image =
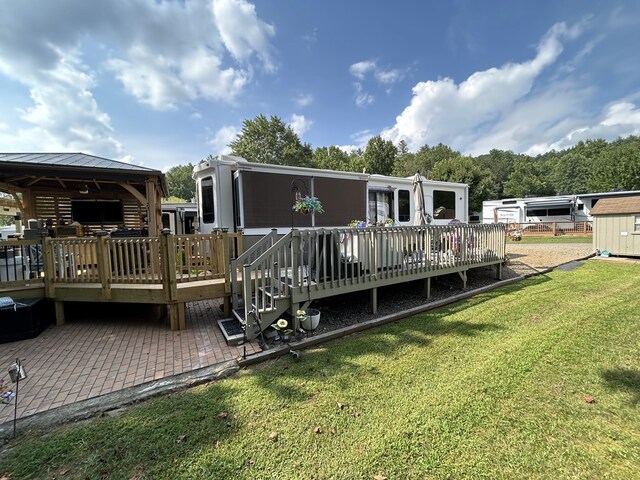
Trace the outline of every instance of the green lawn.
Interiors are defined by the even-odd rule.
[[[540,243],[584,243],[591,244],[593,241],[592,237],[588,236],[566,236],[523,236],[520,241],[515,242],[508,238],[507,241],[509,243],[521,243],[525,244]]]
[[[494,291],[438,311],[424,314],[306,351],[298,361],[289,356],[242,371],[238,376],[135,406],[118,418],[101,418],[39,434],[22,435],[10,453],[0,458],[0,472],[12,479],[48,478],[169,479],[431,479],[492,478],[517,479],[625,479],[640,478],[640,323],[637,316],[640,293],[640,267],[631,264],[589,261],[575,270],[554,272]]]

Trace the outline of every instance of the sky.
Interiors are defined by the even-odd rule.
[[[335,145],[345,149],[364,148],[371,137],[377,135],[397,143],[403,139],[412,151],[441,142],[467,155],[480,155],[494,148],[535,155],[553,149],[563,149],[590,138],[614,139],[640,133],[640,6],[636,0],[485,0],[393,0],[108,0],[0,0],[0,152],[83,152],[164,171],[175,165],[195,164],[209,155],[229,153],[228,145],[242,129],[242,122],[260,115],[279,117],[313,148]]]

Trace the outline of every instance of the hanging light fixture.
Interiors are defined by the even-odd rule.
[[[88,194],[89,190],[87,185],[84,181],[80,184],[79,193],[82,194]]]

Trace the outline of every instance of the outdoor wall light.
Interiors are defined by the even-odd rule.
[[[87,184],[84,182],[82,182],[79,189],[79,193],[82,194],[88,194],[89,192],[89,190]]]

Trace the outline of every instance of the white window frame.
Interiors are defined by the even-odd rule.
[[[634,220],[634,233],[640,233],[640,215],[635,215]]]

